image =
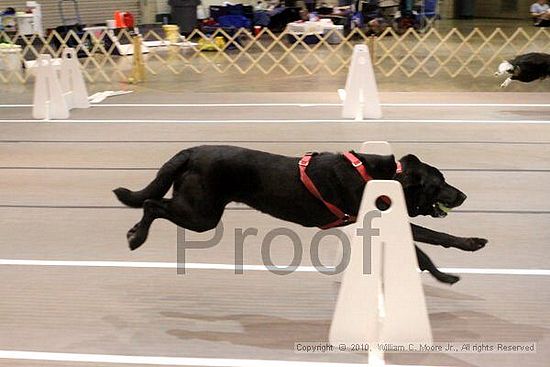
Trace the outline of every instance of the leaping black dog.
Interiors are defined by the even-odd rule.
[[[506,87],[514,80],[516,80],[527,83],[540,79],[544,79],[550,75],[550,55],[545,53],[537,53],[529,53],[517,56],[511,60],[505,61],[500,64],[497,72],[495,72],[495,76],[510,74],[511,76],[506,79],[501,85],[502,88]]]
[[[357,216],[366,180],[355,168],[361,165],[372,179],[394,179],[401,183],[404,190],[408,213],[412,217],[420,215],[442,217],[446,215],[446,209],[457,207],[465,201],[466,195],[456,188],[446,183],[440,170],[421,162],[415,155],[407,155],[399,160],[401,168],[397,174],[397,164],[393,156],[383,156],[350,152],[355,164],[343,154],[322,153],[311,156],[306,173],[318,190],[321,200],[304,185],[299,167],[303,159],[231,146],[198,146],[181,151],[163,165],[154,180],[141,191],[131,191],[125,188],[118,188],[113,191],[120,201],[130,207],[143,208],[143,217],[127,234],[130,249],[135,250],[146,241],[151,223],[158,218],[166,219],[184,228],[199,232],[214,229],[220,220],[227,204],[231,202],[239,202],[275,217],[309,227],[324,227],[337,219],[326,203],[330,204],[350,216]],[[475,251],[485,246],[487,240],[479,238],[463,238],[433,231],[413,224],[412,231],[415,241],[455,248],[467,251]],[[428,271],[440,281],[452,284],[460,279],[456,276],[440,272],[424,252],[415,247],[420,268]],[[173,197],[169,199],[163,197],[173,185]],[[344,219],[339,225],[350,224]]]

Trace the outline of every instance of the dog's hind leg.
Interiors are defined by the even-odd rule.
[[[427,255],[416,246],[415,246],[417,258],[420,270],[426,270],[431,274],[438,280],[445,283],[452,284],[456,283],[456,282],[461,279],[457,276],[439,271],[435,265]]]
[[[127,233],[127,237],[130,249],[134,250],[141,246],[146,241],[150,227],[153,221],[158,218],[164,218],[169,216],[169,205],[170,199],[163,199],[159,200],[149,199],[143,203],[143,218],[131,228]]]
[[[195,231],[200,232],[206,231],[215,228],[220,219],[223,212],[223,208],[216,211],[216,215],[205,216],[200,214],[196,209],[194,210],[187,205],[181,203],[179,199],[176,205],[174,205],[174,199],[163,199],[159,200],[149,199],[143,203],[143,218],[127,232],[127,237],[130,249],[134,250],[141,246],[146,241],[150,227],[154,220],[158,218],[166,219],[181,227]]]
[[[132,191],[126,188],[120,187],[114,190],[113,191],[119,200],[125,205],[136,208],[141,208],[146,199],[161,199],[167,193],[177,176],[183,172],[186,168],[190,155],[188,150],[183,150],[177,154],[164,164],[159,170],[155,179],[143,189],[138,191]]]
[[[411,226],[414,241],[446,247],[451,247],[467,251],[476,251],[484,247],[488,242],[486,239],[473,237],[469,238],[459,237],[436,231],[413,224]]]

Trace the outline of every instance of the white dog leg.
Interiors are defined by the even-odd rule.
[[[500,86],[502,88],[504,88],[508,86],[512,81],[512,79],[511,78],[507,78]]]

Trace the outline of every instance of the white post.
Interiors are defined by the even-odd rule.
[[[373,67],[369,51],[367,45],[356,45],[354,48],[350,67],[347,78],[345,91],[339,90],[340,97],[343,101],[343,107],[342,118],[354,118],[359,121],[365,118],[377,119],[382,117],[382,113],[378,93]]]
[[[60,76],[60,79],[67,105],[69,109],[76,108],[89,108],[90,106],[88,94],[80,66],[75,49],[69,48],[63,49],[62,58],[62,64]]]
[[[362,200],[357,222],[349,226],[352,244],[349,264],[345,271],[332,322],[330,333],[331,344],[369,343],[371,350],[369,360],[374,365],[384,365],[383,351],[376,349],[379,344],[384,343],[398,344],[421,343],[432,344],[432,335],[420,275],[417,270],[417,260],[402,187],[397,181],[383,180],[372,180],[366,187]],[[380,196],[387,196],[391,201],[391,207],[385,211],[378,210],[375,203]],[[375,236],[370,228],[378,229],[379,233]]]
[[[54,118],[63,119],[69,117],[69,110],[66,104],[56,71],[52,64],[51,56],[43,54],[38,57],[36,65],[36,74],[34,90],[33,109],[33,117],[36,119],[47,119]]]
[[[35,1],[27,1],[26,6],[32,10],[33,18],[33,25],[34,33],[38,34],[40,37],[44,37],[44,31],[42,21],[42,13],[41,4],[40,4]]]

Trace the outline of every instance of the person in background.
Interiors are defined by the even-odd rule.
[[[371,19],[367,24],[367,35],[380,35],[386,28],[390,26],[389,22],[386,18],[382,17],[376,17],[378,18]]]
[[[266,11],[268,7],[266,3],[265,2],[260,0],[260,1],[257,2],[255,6],[254,4],[254,10],[257,11]]]
[[[548,4],[547,5],[547,0],[539,0],[530,6],[530,11],[532,18],[533,16],[535,26],[544,27],[550,26],[550,8]]]
[[[314,0],[304,0],[306,7],[307,11],[310,13],[314,12],[316,8],[316,1]]]

